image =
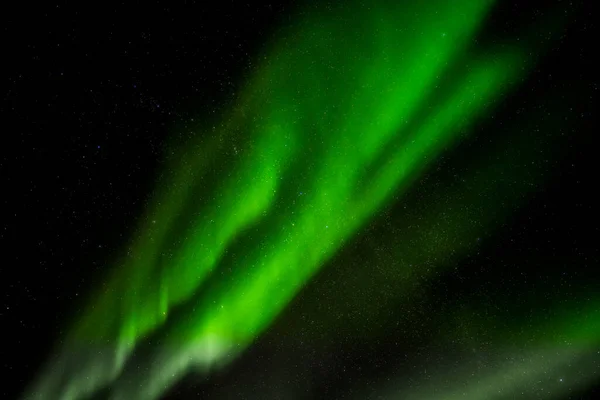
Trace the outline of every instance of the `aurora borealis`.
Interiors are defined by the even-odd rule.
[[[425,2],[345,2],[343,6],[301,5],[254,57],[256,61],[234,102],[222,108],[190,138],[180,138],[176,126],[168,142],[154,189],[134,231],[106,275],[94,285],[38,375],[23,395],[24,399],[83,399],[101,395],[111,399],[158,399],[189,376],[201,381],[250,360],[252,348],[278,332],[288,332],[284,343],[296,342],[299,330],[291,329],[299,320],[283,315],[295,304],[308,304],[303,312],[319,322],[302,340],[327,353],[319,337],[346,331],[346,341],[361,344],[390,334],[390,326],[419,325],[419,317],[410,312],[393,322],[402,308],[419,309],[424,289],[468,262],[481,245],[503,229],[527,202],[546,186],[552,174],[552,159],[560,157],[569,123],[557,99],[570,97],[550,90],[530,110],[502,123],[504,102],[534,74],[536,65],[561,34],[566,17],[552,9],[539,19],[500,36],[485,29],[498,5],[490,0],[431,1]],[[534,316],[518,314],[545,289],[528,287],[522,300],[500,306],[508,301],[501,292],[484,301],[476,292],[471,300],[442,302],[443,316],[424,317],[423,328],[396,340],[416,343],[427,338],[440,346],[449,364],[418,367],[430,371],[426,376],[391,366],[367,388],[349,385],[329,398],[369,398],[375,393],[385,398],[428,399],[556,398],[566,394],[564,379],[576,390],[590,385],[599,377],[600,297],[590,278],[565,300],[546,300]],[[484,367],[473,348],[493,348]],[[486,130],[505,129],[507,133],[486,141]],[[454,172],[436,172],[458,158]],[[519,262],[536,263],[536,255],[527,253]],[[385,213],[394,213],[393,223],[379,223]],[[471,143],[480,143],[477,151],[462,150]],[[370,229],[380,230],[377,239],[368,238]],[[366,251],[374,240],[379,251]],[[434,310],[436,291],[429,299]]]

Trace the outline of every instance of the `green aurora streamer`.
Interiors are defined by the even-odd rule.
[[[383,207],[400,196],[446,150],[466,135],[471,125],[489,113],[494,103],[523,78],[534,57],[522,47],[480,50],[472,43],[493,3],[489,0],[448,2],[434,0],[420,5],[347,4],[343,10],[307,12],[271,44],[238,102],[209,137],[200,143],[188,143],[175,151],[134,241],[105,284],[91,296],[89,306],[74,324],[59,351],[25,398],[40,399],[81,399],[109,386],[112,399],[155,399],[192,369],[204,372],[229,362],[252,343],[269,325],[319,269]],[[144,358],[144,369],[130,368],[135,350],[148,336],[159,339]],[[236,156],[226,173],[214,173],[214,165]],[[439,254],[456,252],[454,244],[439,248]],[[234,247],[242,256],[232,261],[227,254]]]

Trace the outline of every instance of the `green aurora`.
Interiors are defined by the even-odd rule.
[[[494,106],[526,77],[538,54],[533,54],[527,41],[484,47],[476,41],[494,4],[491,0],[430,1],[423,3],[389,5],[377,1],[367,6],[349,1],[343,9],[308,9],[267,46],[236,104],[222,114],[222,120],[200,139],[171,146],[162,177],[131,244],[104,284],[99,286],[25,399],[82,399],[108,387],[110,399],[156,399],[192,370],[203,374],[232,362],[273,323],[311,278],[388,205],[398,201],[441,156],[467,137],[475,125],[493,115]],[[473,167],[479,172],[465,179],[465,185],[434,194],[423,210],[423,223],[398,235],[411,243],[397,246],[403,278],[397,282],[397,295],[410,299],[410,288],[429,274],[413,272],[412,265],[422,265],[425,254],[436,261],[430,264],[430,276],[467,252],[475,241],[518,206],[531,187],[543,182],[542,171],[532,172],[529,180],[508,190],[498,177],[522,174],[510,161],[536,156],[529,143],[503,147],[495,161],[484,161]],[[502,364],[465,389],[448,388],[444,394],[391,389],[390,398],[488,399],[501,388],[504,396],[514,392],[548,368],[560,368],[598,345],[597,301],[589,308],[588,324],[568,323],[570,317],[556,316],[564,325],[546,338],[549,343],[523,363]],[[474,225],[464,209],[448,210],[447,204],[475,204],[481,201],[477,194],[485,192],[504,201],[472,208],[482,211]],[[581,346],[543,359],[546,350],[562,340],[576,341]],[[141,360],[133,354],[148,337],[157,338]],[[213,166],[228,163],[224,173]],[[440,222],[448,234],[439,236]],[[547,392],[554,397],[560,387]]]

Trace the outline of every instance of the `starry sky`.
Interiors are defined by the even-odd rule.
[[[587,2],[470,0],[388,3],[339,2],[215,3],[194,2],[105,5],[90,8],[66,2],[34,8],[11,4],[2,18],[5,87],[1,109],[4,124],[0,163],[3,198],[0,231],[3,252],[1,320],[5,339],[2,354],[3,398],[44,399],[514,399],[588,399],[600,395],[600,286],[596,176],[594,157],[598,87],[593,39],[597,23]]]

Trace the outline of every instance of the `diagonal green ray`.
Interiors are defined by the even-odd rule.
[[[412,175],[440,152],[463,125],[460,121],[462,116],[473,117],[483,110],[500,86],[513,78],[511,69],[521,65],[515,53],[501,61],[495,60],[493,66],[485,59],[467,75],[460,86],[465,88],[454,93],[431,117],[434,123],[425,125],[414,134],[413,148],[401,149],[390,164],[394,175],[372,181],[379,187],[360,194],[360,199],[354,199],[355,193],[352,187],[342,197],[350,201],[332,203],[329,199],[334,178],[317,181],[324,186],[311,189],[323,195],[316,197],[317,204],[310,202],[302,209],[282,221],[287,230],[272,234],[272,251],[254,250],[247,261],[249,267],[241,268],[224,286],[216,285],[210,287],[198,301],[198,305],[180,325],[171,325],[164,348],[158,350],[146,376],[135,378],[144,385],[118,384],[115,398],[154,398],[194,365],[208,366],[229,358],[237,352],[244,349],[273,319],[323,263],[327,261],[346,239],[382,202],[385,196],[402,189],[403,178]],[[345,184],[336,190],[345,189]]]
[[[326,13],[308,12],[267,49],[266,55],[234,108],[203,149],[185,147],[158,189],[129,252],[106,283],[94,294],[81,320],[75,322],[65,344],[31,392],[33,398],[78,399],[116,380],[139,341],[155,332],[166,332],[169,345],[155,350],[157,363],[141,378],[142,387],[117,382],[113,393],[116,398],[156,398],[191,366],[221,363],[249,345],[272,321],[314,273],[393,196],[403,192],[436,157],[455,140],[524,72],[527,59],[517,50],[483,57],[471,55],[470,46],[492,2],[487,0],[449,2],[436,0],[421,4],[350,3],[343,9]],[[220,284],[210,280],[219,269],[227,251],[238,243],[246,243],[243,262],[238,262]],[[174,309],[194,305],[185,322],[169,319]],[[228,140],[237,140],[244,151],[230,165]],[[202,181],[212,166],[219,166],[219,176],[205,186]],[[437,88],[449,79],[458,82],[445,93]],[[446,99],[430,110],[428,100],[439,96]],[[260,240],[251,236],[252,229],[258,229]]]

